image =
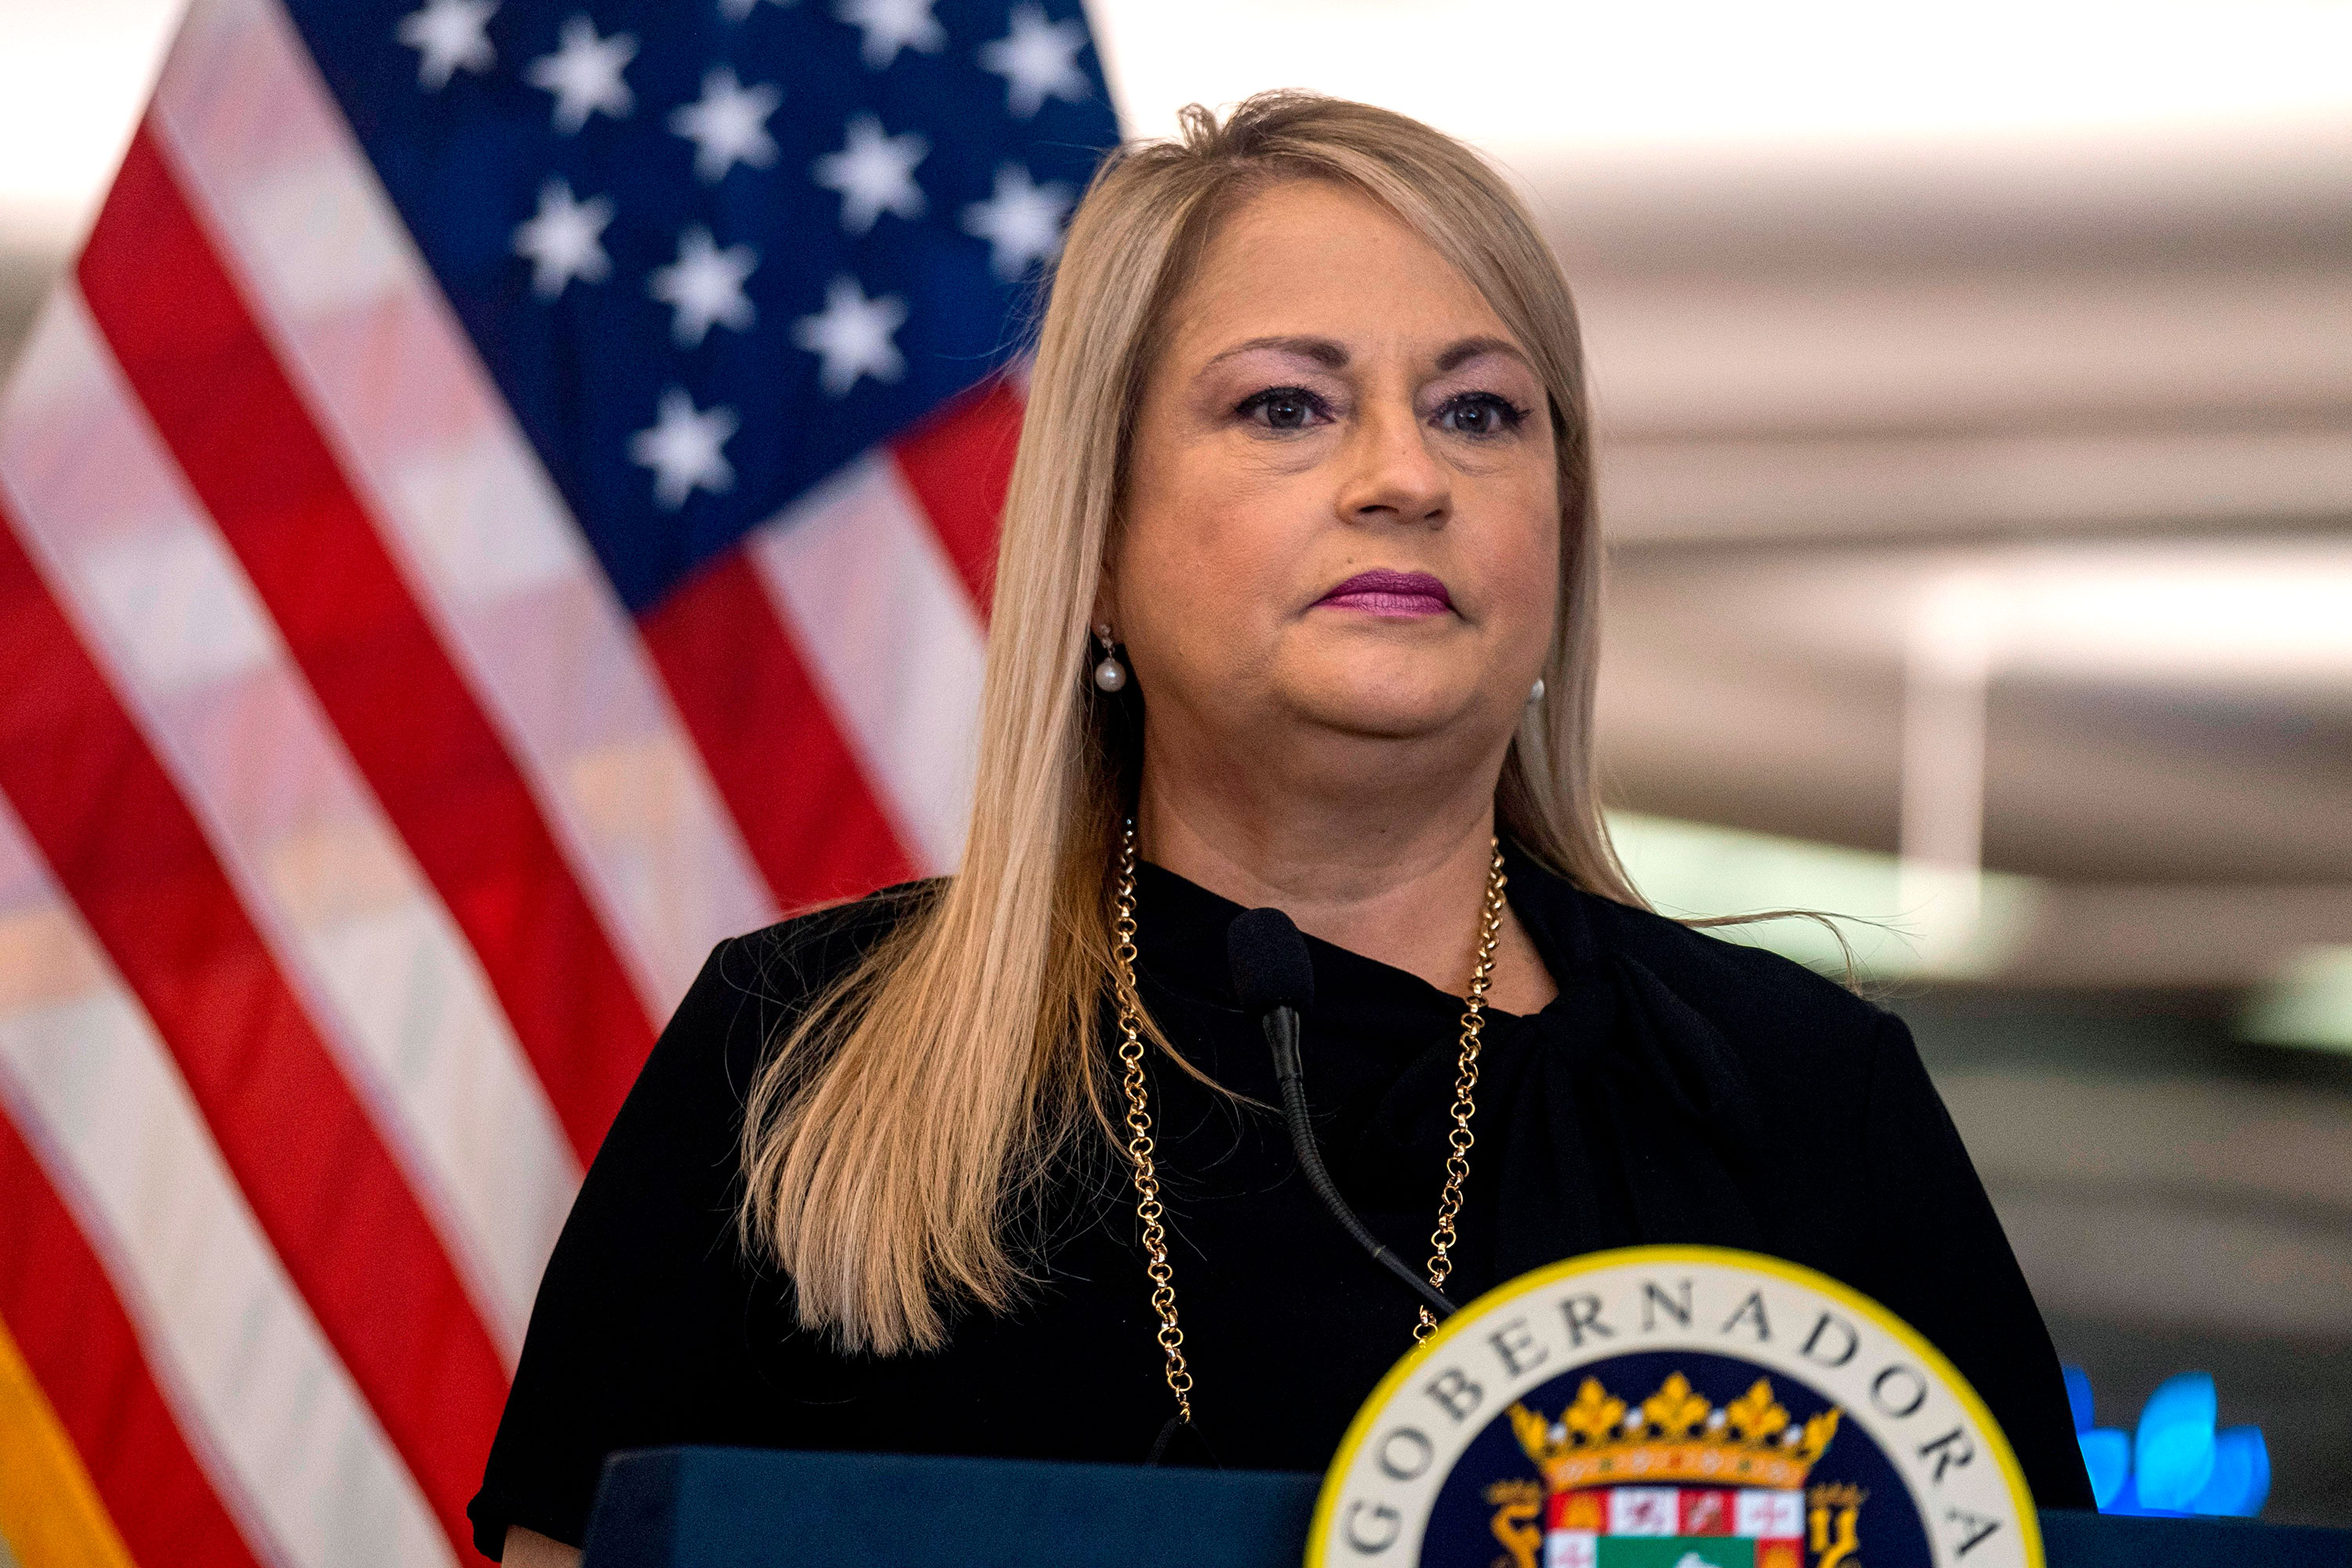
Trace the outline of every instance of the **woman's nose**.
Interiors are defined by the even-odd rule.
[[[1349,521],[1440,526],[1450,517],[1452,472],[1431,450],[1421,419],[1410,405],[1368,408],[1348,444],[1345,476],[1338,500],[1340,515]]]

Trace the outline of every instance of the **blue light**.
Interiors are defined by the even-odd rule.
[[[2147,1507],[2185,1511],[2213,1474],[2215,1456],[2216,1389],[2210,1373],[2188,1373],[2176,1375],[2158,1386],[2143,1409],[2134,1440],[2133,1470],[2138,1500]]]
[[[2081,1433],[2078,1438],[2097,1507],[2104,1510],[2117,1499],[2129,1477],[2131,1463],[2131,1440],[2127,1435],[2116,1429],[2095,1429]]]
[[[2189,1505],[2193,1513],[2252,1518],[2258,1514],[2268,1495],[2271,1475],[2266,1446],[2259,1427],[2238,1426],[2221,1430],[2215,1438],[2215,1459],[2212,1475]]]
[[[2080,1367],[2069,1365],[2062,1368],[2070,1409],[2077,1435],[2085,1434],[2092,1430],[2095,1423],[2095,1412],[2093,1390],[2087,1373]]]
[[[2184,1373],[2164,1382],[2147,1400],[2134,1433],[2093,1426],[2094,1405],[2089,1379],[2080,1368],[2063,1368],[2069,1405],[2096,1506],[2104,1513],[2153,1516],[2257,1516],[2267,1499],[2272,1471],[2262,1431],[2251,1426],[2215,1430],[2218,1403],[2213,1379],[2204,1373]]]

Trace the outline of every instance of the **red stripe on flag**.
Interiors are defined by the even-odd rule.
[[[919,874],[898,839],[740,546],[710,563],[640,620],[641,631],[683,718],[781,908],[791,910],[857,895]]]
[[[136,135],[78,268],[91,313],[169,449],[250,576],[343,742],[474,949],[583,1159],[592,1156],[652,1044],[652,1027],[616,954],[541,815],[528,784],[431,626],[185,198],[149,128]]]
[[[256,1218],[465,1560],[473,1561],[465,1509],[507,1392],[500,1360],[425,1215],[257,931],[196,822],[23,549],[10,521],[0,516],[0,782],[49,867],[164,1038]]]
[[[967,586],[983,624],[989,612],[1000,519],[1018,440],[1024,405],[1007,379],[999,375],[982,383],[955,399],[891,445],[899,468]]]
[[[186,1564],[193,1568],[257,1568],[257,1559],[197,1462],[144,1357],[136,1331],[100,1262],[15,1125],[0,1111],[0,1312],[134,1560],[144,1564]]]

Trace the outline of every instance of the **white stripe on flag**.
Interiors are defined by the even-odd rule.
[[[457,663],[482,698],[657,1024],[667,1017],[717,942],[777,918],[767,889],[624,609],[563,501],[507,408],[282,13],[271,0],[198,0],[158,88],[154,118],[294,381]]]
[[[985,651],[984,634],[958,574],[893,461],[878,452],[851,464],[755,531],[746,542],[755,571],[827,697],[835,719],[902,837],[931,873],[950,872],[960,860],[968,825]]]
[[[461,933],[376,804],[290,659],[234,555],[191,497],[126,389],[70,282],[52,296],[0,411],[0,480],[37,556],[226,870],[247,909],[402,1166],[510,1367],[546,1261],[581,1176],[561,1124]]]
[[[303,1568],[452,1564],[449,1542],[273,1254],[234,1184],[161,1039],[41,864],[12,807],[0,798],[0,921],[8,952],[41,957],[41,973],[0,975],[0,1096],[107,1271],[191,1448],[260,1559]]]

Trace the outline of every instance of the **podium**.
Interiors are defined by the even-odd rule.
[[[584,1568],[1298,1568],[1319,1476],[866,1454],[682,1448],[617,1454],[608,1462],[589,1527]],[[2263,1525],[2242,1521],[2121,1518],[2046,1510],[2041,1517],[2052,1568],[2352,1568],[2352,1531]]]

